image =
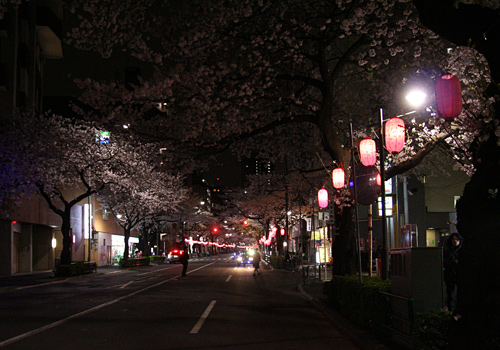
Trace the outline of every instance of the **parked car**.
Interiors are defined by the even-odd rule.
[[[181,256],[188,253],[181,249],[174,249],[168,253],[167,259],[170,264],[178,262],[180,262]]]

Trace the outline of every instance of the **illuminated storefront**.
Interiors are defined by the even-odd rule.
[[[124,236],[118,235],[112,235],[112,252],[113,262],[114,264],[118,264],[120,260],[123,256],[125,249],[125,243]],[[139,243],[139,238],[137,237],[130,237],[128,242],[129,248],[129,255],[130,257],[133,253],[137,244]]]

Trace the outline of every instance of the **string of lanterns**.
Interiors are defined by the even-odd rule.
[[[462,107],[462,94],[460,82],[457,77],[450,74],[444,74],[436,80],[435,91],[438,115],[448,122],[452,121],[461,113]],[[383,122],[381,116],[381,126],[383,129],[385,140],[385,148],[390,152],[394,154],[401,152],[404,148],[406,139],[405,124],[401,118],[395,117],[388,120],[383,128]],[[376,142],[370,138],[364,138],[359,145],[359,151],[361,162],[365,167],[370,167],[376,164],[377,154]],[[340,166],[334,169],[331,174],[334,189],[342,189],[345,185],[345,173],[341,163]],[[329,197],[328,192],[325,188],[321,188],[318,192],[318,203],[321,208],[327,208],[329,203]],[[268,239],[264,236],[259,239],[260,244],[270,245],[272,240],[276,236],[277,232],[276,227],[269,232]],[[375,182],[379,187],[382,183],[382,179],[379,173]],[[284,231],[279,233],[283,235]]]
[[[438,114],[447,121],[451,121],[461,113],[462,107],[462,94],[460,82],[458,78],[450,74],[445,74],[436,80],[435,92],[436,96]],[[401,152],[404,148],[406,139],[405,124],[401,118],[395,117],[388,120],[385,124],[384,132],[385,140],[385,146],[388,151],[394,154]],[[359,151],[361,162],[364,166],[371,166],[375,165],[377,158],[376,142],[370,138],[365,138],[359,144]],[[342,167],[337,167],[332,172],[332,180],[334,188],[339,189],[345,187],[345,174]]]

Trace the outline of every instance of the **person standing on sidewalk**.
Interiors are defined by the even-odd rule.
[[[258,275],[262,274],[260,272],[260,267],[261,255],[259,251],[257,250],[256,249],[253,259],[254,272],[253,274],[254,276],[258,274]]]
[[[459,261],[459,253],[461,246],[461,236],[457,233],[453,233],[448,239],[445,246],[443,250],[444,278],[446,286],[447,303],[448,311],[453,312],[455,311],[455,298],[457,282],[457,268]]]

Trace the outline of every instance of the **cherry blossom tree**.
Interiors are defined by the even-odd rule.
[[[167,109],[162,118],[154,118],[165,142],[179,159],[178,164],[187,159],[197,162],[213,152],[235,147],[242,154],[259,150],[261,156],[281,161],[286,153],[291,168],[315,164],[306,148],[320,153],[328,164],[350,164],[348,124],[352,121],[358,137],[379,132],[374,126],[380,106],[391,116],[405,111],[399,103],[399,90],[409,82],[418,81],[420,77],[434,79],[446,71],[455,73],[463,83],[465,110],[453,123],[446,123],[434,112],[426,123],[415,122],[410,129],[412,144],[401,154],[391,158],[386,178],[413,170],[429,154],[438,147],[463,166],[472,177],[458,206],[459,230],[464,237],[464,277],[461,307],[463,317],[479,326],[474,331],[492,329],[484,324],[491,318],[479,319],[479,310],[488,310],[495,285],[481,287],[477,294],[474,289],[495,274],[485,256],[499,256],[492,250],[498,243],[498,126],[498,66],[497,62],[498,32],[498,2],[477,0],[457,1],[404,0],[316,1],[312,3],[300,1],[185,1],[181,3],[156,3],[149,8],[132,2],[86,0],[70,8],[83,19],[82,25],[71,32],[70,41],[79,48],[95,50],[108,57],[116,49],[128,50],[131,54],[155,65],[156,75],[122,97],[119,86],[83,80],[79,83],[85,90],[84,98],[111,121],[130,118],[130,113],[120,113],[132,106],[121,101],[145,102],[160,101]],[[351,232],[352,212],[348,204],[352,199],[347,191],[340,191],[338,197],[342,213],[340,228],[344,234]],[[354,264],[348,262],[340,273],[352,273]],[[136,125],[137,131],[147,132],[148,125],[141,122]],[[146,36],[134,29],[138,21],[140,30],[148,28]]]
[[[166,216],[170,213],[178,210],[186,195],[186,191],[182,183],[182,177],[171,175],[158,169],[158,165],[151,161],[151,156],[147,156],[135,145],[123,153],[127,156],[120,159],[121,163],[106,174],[107,180],[106,185],[99,193],[98,199],[103,207],[112,213],[123,230],[124,234],[125,249],[123,258],[128,260],[129,254],[128,243],[131,231],[147,221]]]
[[[232,191],[226,194],[223,207],[218,214],[229,222],[234,222],[239,231],[243,231],[253,236],[256,241],[265,235],[266,239],[272,227],[289,229],[298,224],[299,219],[312,213],[311,207],[302,198],[309,198],[312,192],[317,191],[302,174],[294,173],[284,178],[282,174],[266,175],[253,175],[247,177],[247,186],[237,191]],[[282,253],[286,236],[276,235],[277,253]],[[248,219],[248,226],[242,225],[243,221]]]
[[[108,83],[83,79],[78,82],[84,91],[82,98],[105,123],[117,125],[128,123],[135,132],[162,140],[170,152],[171,162],[185,169],[200,164],[212,154],[231,148],[243,156],[258,153],[259,157],[283,163],[286,156],[290,171],[322,169],[317,155],[330,170],[337,164],[349,165],[350,161],[349,138],[349,122],[353,123],[357,138],[374,132],[370,126],[376,124],[379,108],[383,106],[389,116],[402,111],[398,92],[406,83],[419,77],[434,78],[453,63],[448,50],[450,43],[444,41],[421,25],[414,7],[407,1],[346,1],[305,3],[301,1],[232,1],[223,3],[216,1],[188,1],[171,6],[157,3],[149,8],[129,2],[122,4],[113,1],[113,11],[107,12],[109,2],[94,1],[75,3],[71,10],[82,18],[81,26],[71,31],[69,41],[78,48],[95,50],[108,57],[116,49],[123,49],[155,66],[155,76],[142,81],[133,91],[116,82]],[[456,132],[434,115],[427,124],[416,124],[412,129],[418,136],[405,153],[391,159],[392,164],[387,173],[387,178],[411,170],[438,145],[456,141]],[[340,191],[338,197],[343,206],[339,211],[339,231],[346,235],[343,249],[351,250],[354,245],[350,191]],[[136,118],[157,102],[166,107],[152,119]],[[355,255],[348,254],[349,260],[338,273],[342,274],[355,272]],[[150,26],[147,35],[141,35],[133,28],[137,17],[141,19],[141,26]],[[108,26],[114,26],[118,35],[109,35]]]
[[[72,237],[71,230],[71,209],[86,198],[98,192],[107,182],[105,174],[109,172],[116,157],[116,149],[107,144],[100,143],[99,136],[101,131],[90,124],[53,115],[34,115],[29,112],[22,112],[13,117],[10,121],[2,124],[2,132],[1,173],[2,189],[9,191],[2,193],[3,200],[17,201],[32,195],[39,195],[45,200],[49,208],[61,218],[61,230],[63,237],[63,248],[61,254],[61,264],[69,264],[71,260]]]

